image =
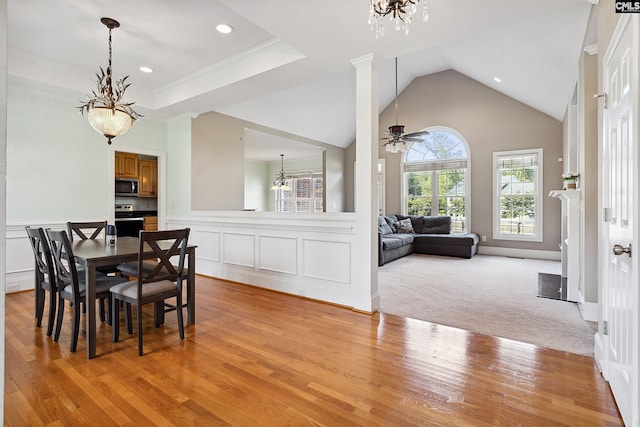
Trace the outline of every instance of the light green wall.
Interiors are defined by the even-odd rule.
[[[244,176],[245,183],[244,188],[244,208],[259,211],[264,211],[269,210],[269,194],[272,178],[270,181],[268,170],[268,163],[263,161],[251,160],[245,160],[244,167],[245,167]]]
[[[68,101],[35,93],[19,87],[9,86],[7,101],[7,219],[8,223],[41,220],[72,220],[106,218],[113,210],[112,201],[108,200],[108,186],[113,185],[113,177],[108,174],[108,156],[113,155],[109,148],[105,137],[93,130],[86,119],[80,115],[76,105]],[[112,140],[114,146],[123,145],[165,151],[166,147],[167,133],[165,124],[144,118],[134,124],[128,133]]]

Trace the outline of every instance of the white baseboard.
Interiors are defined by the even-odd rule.
[[[534,250],[530,249],[504,248],[479,245],[478,248],[478,254],[485,255],[504,256],[508,257],[529,258],[536,259],[555,260],[559,261],[561,258],[561,251]]]

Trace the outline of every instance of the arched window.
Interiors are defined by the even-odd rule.
[[[459,232],[465,232],[469,230],[470,207],[469,152],[468,144],[460,134],[452,129],[444,127],[434,127],[426,129],[430,134],[421,141],[412,143],[405,154],[403,163],[404,189],[405,200],[404,207],[407,215],[446,216],[452,216],[452,231]]]

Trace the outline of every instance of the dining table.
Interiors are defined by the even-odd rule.
[[[109,245],[105,239],[91,239],[72,241],[72,249],[75,261],[86,269],[86,336],[87,358],[92,360],[96,355],[96,289],[96,271],[99,267],[130,262],[138,260],[139,249],[139,237],[118,237],[115,245]],[[188,244],[186,250],[186,265],[188,272],[186,283],[187,293],[187,300],[186,304],[188,316],[187,320],[189,324],[195,324],[195,245]],[[148,252],[144,251],[143,258],[148,259],[155,258],[153,251],[149,248]],[[169,249],[171,242],[164,242],[158,246],[162,249]]]

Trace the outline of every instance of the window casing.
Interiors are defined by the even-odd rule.
[[[542,241],[543,217],[542,179],[543,175],[543,149],[522,150],[503,152],[494,152],[493,157],[494,176],[493,181],[494,195],[493,238],[505,240]]]
[[[291,190],[276,190],[276,212],[323,212],[324,208],[323,199],[323,180],[322,173],[318,172],[311,172],[307,173],[295,173],[285,180]]]
[[[467,232],[470,228],[469,220],[470,216],[469,157],[468,146],[464,138],[452,129],[441,127],[427,129],[430,134],[421,142],[412,142],[404,158],[403,169],[404,178],[405,214],[412,215],[441,216],[452,216],[452,232]]]

